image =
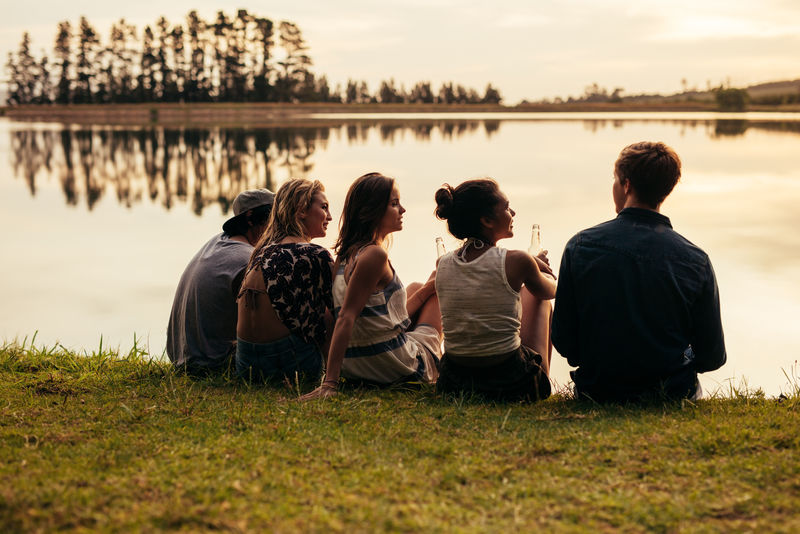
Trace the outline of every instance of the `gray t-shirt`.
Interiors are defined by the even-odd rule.
[[[236,298],[253,248],[250,244],[232,240],[228,234],[222,232],[207,242],[188,264],[177,287],[167,329],[167,344],[166,349],[171,361],[176,365],[187,365],[192,367],[211,368],[223,365],[233,349],[236,338],[237,310]]]

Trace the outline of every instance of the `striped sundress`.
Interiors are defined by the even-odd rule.
[[[414,331],[408,331],[411,322],[407,313],[405,288],[393,269],[394,276],[386,287],[370,295],[364,308],[354,322],[353,330],[341,369],[342,376],[384,384],[413,380],[432,382],[436,380],[438,373],[434,359],[417,339]],[[334,313],[338,315],[345,298],[347,287],[342,264],[333,282]]]

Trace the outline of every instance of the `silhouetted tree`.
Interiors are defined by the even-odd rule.
[[[35,99],[35,103],[42,104],[48,104],[53,102],[54,94],[54,89],[50,73],[49,60],[44,54],[40,60],[38,72],[39,82],[39,93]]]
[[[157,42],[154,43],[153,83],[153,93],[156,100],[168,102],[173,102],[178,100],[177,84],[173,68],[174,62],[173,50],[171,37],[172,33],[166,18],[162,16],[156,21],[157,35]]]
[[[404,97],[403,92],[398,90],[395,86],[395,82],[393,78],[382,82],[378,92],[378,97],[381,103],[404,103]]]
[[[11,52],[8,56],[8,61],[6,66],[9,74],[8,80],[9,92],[7,100],[8,104],[12,105],[19,104],[29,104],[34,102],[37,96],[36,91],[40,75],[39,71],[40,67],[36,60],[30,52],[30,36],[26,31],[23,36],[15,59]]]
[[[490,82],[485,89],[483,98],[481,100],[482,103],[499,104],[502,100],[502,98],[499,91],[495,88],[494,88]]]
[[[56,102],[60,104],[69,104],[72,100],[72,85],[70,72],[72,57],[71,41],[72,41],[71,27],[69,21],[59,22],[54,49],[56,61],[59,69],[59,76],[56,88]]]
[[[156,60],[153,51],[153,42],[154,38],[152,30],[148,25],[143,29],[143,41],[140,62],[139,74],[137,79],[136,100],[140,102],[152,102],[155,98],[155,83],[153,71]]]
[[[181,101],[185,100],[186,81],[189,70],[185,46],[184,31],[182,25],[177,25],[171,30],[170,41],[172,45],[173,71],[173,78],[170,86],[169,91],[174,93],[174,100]]]
[[[199,17],[196,11],[192,10],[187,16],[187,32],[189,43],[188,55],[190,59],[188,65],[184,90],[185,100],[192,102],[202,101],[208,99],[207,75],[205,65],[206,52],[205,47],[206,45],[204,36],[205,30],[205,24]]]
[[[413,103],[433,103],[435,99],[432,91],[430,82],[418,82],[411,90],[409,96],[409,101]]]
[[[271,82],[272,70],[270,62],[272,57],[273,35],[273,24],[271,20],[264,18],[256,18],[256,32],[253,45],[254,47],[254,78],[253,82],[254,90],[254,99],[258,101],[267,101],[274,100],[274,87]]]
[[[358,103],[358,84],[352,80],[348,80],[347,85],[345,90],[345,94],[344,99],[346,103]]]
[[[452,82],[443,83],[439,91],[437,101],[438,103],[449,104],[455,102],[456,97]]]
[[[77,80],[75,86],[74,101],[78,103],[89,103],[93,102],[95,86],[94,88],[93,78],[96,73],[99,39],[96,31],[85,17],[81,17],[79,22],[78,49],[76,66],[77,68]]]
[[[280,42],[285,52],[285,57],[278,64],[283,72],[279,73],[276,87],[279,101],[294,101],[297,96],[299,84],[308,80],[309,69],[312,64],[311,58],[307,54],[308,49],[300,29],[296,24],[286,21],[282,21],[279,26]]]
[[[721,86],[713,91],[718,108],[723,111],[743,111],[747,106],[749,99],[746,89],[740,89]]]

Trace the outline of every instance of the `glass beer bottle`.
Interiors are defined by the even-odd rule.
[[[446,248],[444,244],[443,239],[442,237],[436,237],[435,241],[437,257],[438,258],[442,257],[446,252]]]
[[[529,254],[533,256],[537,255],[543,248],[542,245],[541,236],[540,225],[535,222],[532,226],[531,238],[530,245],[528,249]]]

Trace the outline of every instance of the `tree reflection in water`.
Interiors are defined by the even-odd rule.
[[[481,125],[488,138],[499,130],[499,120],[387,121],[355,122],[321,126],[252,128],[174,128],[154,127],[129,129],[107,126],[87,128],[15,129],[11,131],[11,163],[15,176],[25,179],[32,195],[37,193],[37,180],[55,178],[59,180],[67,204],[76,206],[83,201],[90,211],[105,194],[115,194],[119,203],[129,208],[145,199],[158,203],[168,210],[179,204],[190,204],[192,211],[199,215],[210,205],[219,205],[223,213],[229,212],[234,197],[242,190],[261,187],[276,189],[276,172],[292,177],[307,177],[313,170],[313,155],[318,148],[325,149],[331,134],[344,138],[351,144],[367,142],[372,132],[377,132],[383,143],[394,143],[396,137],[410,132],[417,141],[428,141],[436,131],[445,141],[480,130]]]
[[[234,197],[242,190],[261,187],[275,189],[280,177],[308,177],[313,170],[313,157],[317,149],[325,149],[332,135],[351,144],[365,144],[374,133],[383,143],[392,144],[409,134],[417,141],[428,142],[436,135],[445,142],[482,131],[489,138],[499,132],[501,120],[436,120],[374,119],[289,127],[189,128],[145,127],[136,129],[107,126],[85,128],[11,129],[11,162],[14,174],[25,180],[32,195],[37,194],[37,180],[55,177],[60,182],[67,204],[76,206],[83,202],[90,211],[105,194],[115,194],[118,202],[128,208],[147,199],[168,209],[181,204],[189,204],[193,212],[199,215],[210,205],[219,205],[223,213],[229,212]],[[743,120],[657,120],[654,122],[679,123],[682,129],[704,127],[711,138],[743,135],[748,129],[800,133],[800,122]],[[623,128],[624,121],[609,119],[583,119],[583,127],[595,133],[610,125],[613,129]]]

